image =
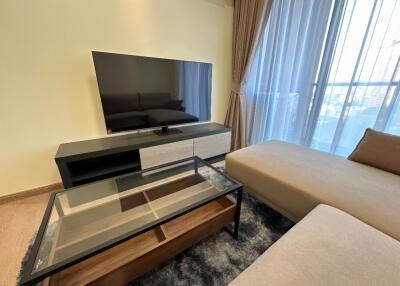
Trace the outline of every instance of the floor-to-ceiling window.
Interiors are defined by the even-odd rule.
[[[343,22],[340,28],[328,81],[323,98],[323,103],[319,114],[318,121],[312,140],[311,146],[346,156],[353,148],[368,127],[400,134],[400,123],[394,116],[391,121],[389,117],[397,111],[399,106],[394,104],[398,95],[399,77],[400,33],[400,3],[396,0],[385,0],[381,1],[373,0],[348,0],[344,11]]]
[[[278,139],[300,143],[305,129],[305,124],[313,93],[313,86],[317,74],[320,56],[324,45],[324,41],[332,7],[332,1],[308,0],[274,0],[267,25],[263,34],[248,77],[246,86],[247,116],[248,143],[252,144],[271,139]]]
[[[270,139],[279,139],[311,146],[311,147],[343,155],[349,155],[367,127],[400,135],[400,82],[400,0],[344,0],[330,1],[308,0],[275,0],[269,21],[250,72],[247,87],[247,107],[248,139],[250,144]],[[313,13],[319,14],[315,18]]]

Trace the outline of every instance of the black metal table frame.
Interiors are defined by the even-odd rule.
[[[202,200],[194,204],[181,209],[173,213],[145,225],[135,230],[110,240],[95,247],[86,250],[80,253],[48,267],[35,273],[32,273],[39,249],[42,240],[46,229],[57,194],[82,187],[83,186],[79,186],[52,193],[51,195],[36,237],[21,277],[21,286],[28,286],[35,285],[39,282],[50,276],[74,265],[129,240],[149,230],[174,219],[222,197],[236,192],[236,203],[233,232],[231,233],[234,238],[238,240],[239,232],[240,218],[243,187],[239,182],[197,156],[188,158],[127,174],[90,183],[86,185],[98,183],[100,181],[112,180],[116,178],[131,176],[131,175],[144,173],[190,161],[194,161],[195,165],[195,172],[197,173],[197,167],[199,162],[213,170],[227,179],[236,184],[219,193]]]

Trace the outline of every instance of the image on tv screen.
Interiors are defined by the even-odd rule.
[[[208,63],[135,56],[101,52],[92,52],[107,132],[109,133],[146,128],[210,121],[211,110],[212,65]]]

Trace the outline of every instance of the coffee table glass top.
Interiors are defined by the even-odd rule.
[[[166,221],[238,189],[241,185],[201,159],[195,157],[166,165],[73,188],[54,194],[51,199],[40,229],[30,258],[31,262],[29,277],[47,276],[93,255],[112,246],[122,242]]]

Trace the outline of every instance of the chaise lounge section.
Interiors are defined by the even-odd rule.
[[[335,155],[280,141],[269,141],[264,143],[242,149],[226,156],[226,168],[228,173],[242,183],[248,192],[278,211],[295,221],[299,221],[319,204],[326,204],[342,210],[400,241],[400,176],[343,158]]]
[[[247,285],[272,285],[276,286],[285,285],[400,285],[400,176],[383,170],[362,164],[331,154],[288,143],[277,141],[270,141],[233,152],[226,156],[226,169],[229,174],[243,183],[245,190],[265,203],[298,223],[234,280],[230,286]],[[394,149],[400,147],[394,137],[388,141],[395,141]],[[391,156],[396,156],[397,152],[391,152]],[[386,158],[379,158],[382,163]]]

